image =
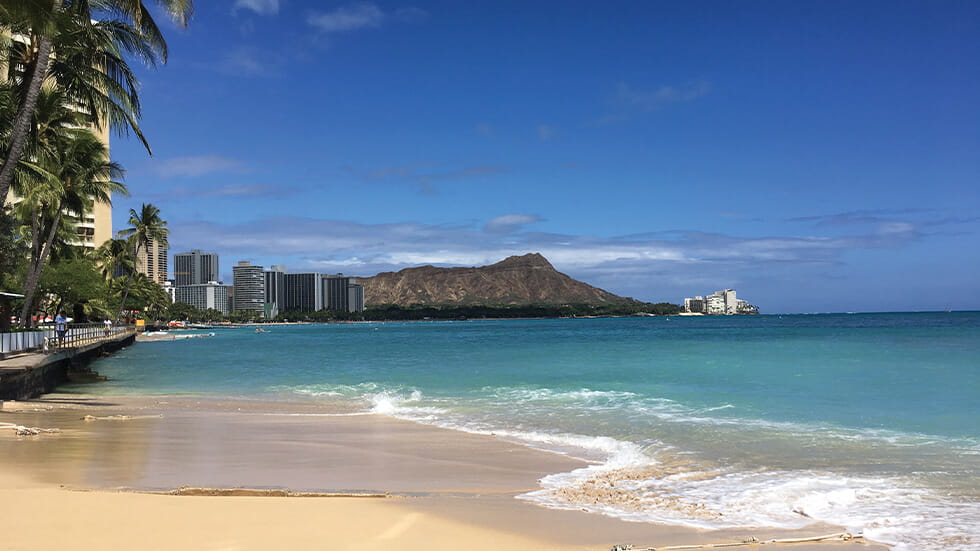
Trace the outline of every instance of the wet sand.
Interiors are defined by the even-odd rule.
[[[7,529],[0,545],[3,549],[365,549],[585,549],[607,549],[616,544],[632,544],[638,547],[814,536],[841,531],[835,526],[818,525],[793,531],[769,529],[709,531],[683,527],[627,522],[573,510],[549,510],[513,497],[536,488],[539,477],[585,466],[580,460],[531,449],[489,436],[465,434],[376,415],[340,415],[314,403],[272,403],[173,397],[124,397],[53,394],[32,402],[7,402],[0,411],[0,423],[61,429],[56,433],[17,437],[13,430],[0,428],[0,487]],[[288,497],[152,495],[183,487],[276,490],[345,495],[341,497]],[[852,543],[792,544],[792,550],[844,549],[883,550],[884,546]]]

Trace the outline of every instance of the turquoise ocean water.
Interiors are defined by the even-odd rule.
[[[582,508],[619,517],[709,527],[802,526],[818,520],[839,524],[904,550],[973,550],[980,546],[980,312],[922,313],[378,323],[274,326],[259,334],[248,328],[216,329],[216,338],[138,344],[93,366],[112,380],[80,390],[108,394],[192,394],[332,403],[342,412],[374,412],[465,431],[485,433],[592,461],[589,467],[543,478],[540,490],[520,497],[548,506]]]

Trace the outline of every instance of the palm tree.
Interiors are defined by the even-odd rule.
[[[131,243],[125,239],[117,237],[106,241],[94,251],[94,259],[99,266],[102,274],[105,279],[110,280],[114,278],[119,271],[127,275],[135,271],[136,261]]]
[[[129,301],[131,304],[135,299],[136,303],[143,314],[143,319],[150,321],[155,321],[170,304],[170,298],[166,291],[158,283],[141,273],[137,273],[133,279],[131,294]]]
[[[0,5],[0,27],[27,39],[11,41],[8,69],[10,79],[17,83],[16,113],[10,126],[9,140],[4,149],[4,158],[0,173],[0,208],[4,205],[18,162],[23,158],[27,145],[32,117],[44,82],[52,76],[58,87],[68,93],[71,100],[90,116],[90,121],[99,129],[104,123],[123,133],[131,128],[149,149],[137,123],[139,115],[138,83],[123,55],[129,54],[152,66],[167,60],[167,45],[143,0],[13,0]],[[185,26],[193,11],[192,0],[155,0],[180,25]]]
[[[24,203],[35,202],[40,206],[34,209],[35,215],[32,219],[33,247],[24,286],[25,301],[22,310],[21,320],[25,326],[29,326],[35,291],[44,264],[51,252],[62,218],[67,211],[80,217],[90,210],[94,202],[111,203],[111,193],[127,194],[126,187],[114,179],[122,177],[123,171],[119,165],[108,160],[108,149],[91,131],[84,129],[67,129],[53,141],[58,143],[50,149],[50,153],[41,156],[38,163],[21,163],[31,172],[43,178],[44,182],[27,194]],[[44,241],[40,240],[41,228],[46,226]],[[44,217],[49,219],[44,225]]]
[[[128,239],[133,247],[135,256],[138,264],[141,249],[149,251],[150,241],[164,245],[168,245],[169,230],[165,221],[160,216],[160,209],[151,204],[144,203],[139,211],[130,208],[129,227],[119,232],[120,236]],[[123,295],[122,306],[117,317],[117,322],[122,313],[133,279],[130,277]]]

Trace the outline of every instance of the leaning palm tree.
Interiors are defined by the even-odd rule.
[[[42,178],[43,184],[36,187],[38,197],[46,201],[45,208],[38,211],[43,216],[49,217],[43,242],[30,260],[24,286],[24,302],[21,318],[25,325],[29,324],[34,296],[43,266],[51,253],[61,220],[67,211],[79,217],[90,210],[94,202],[110,203],[112,193],[127,194],[126,186],[115,180],[122,177],[123,171],[119,165],[108,160],[108,149],[91,131],[84,129],[67,130],[57,139],[58,145],[52,149],[52,154],[42,156],[37,163],[22,163],[26,169]],[[39,220],[34,224],[36,236],[43,224]],[[25,202],[33,200],[29,194]]]
[[[154,242],[164,245],[168,245],[169,230],[166,222],[160,216],[160,209],[151,204],[143,203],[139,211],[130,208],[129,227],[119,232],[120,236],[126,238],[131,242],[138,265],[141,250],[149,251],[150,242]],[[124,292],[121,309],[117,317],[117,322],[121,316],[133,279],[131,275]]]
[[[16,114],[13,118],[8,142],[3,150],[3,163],[0,169],[0,208],[4,205],[18,162],[24,157],[32,116],[44,83],[53,77],[58,87],[68,92],[75,103],[90,115],[91,122],[100,129],[104,123],[123,133],[131,128],[148,148],[137,124],[139,113],[138,84],[125,59],[126,55],[138,58],[150,66],[166,62],[168,46],[143,0],[12,0],[0,4],[0,26],[20,39],[11,41],[9,50],[13,55],[7,61],[9,77],[17,84]],[[180,25],[185,26],[193,11],[192,0],[155,0]]]

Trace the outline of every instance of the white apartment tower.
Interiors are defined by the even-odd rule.
[[[265,314],[265,279],[263,266],[253,265],[248,261],[239,261],[237,265],[233,267],[234,311],[239,312],[253,312],[260,316]]]

